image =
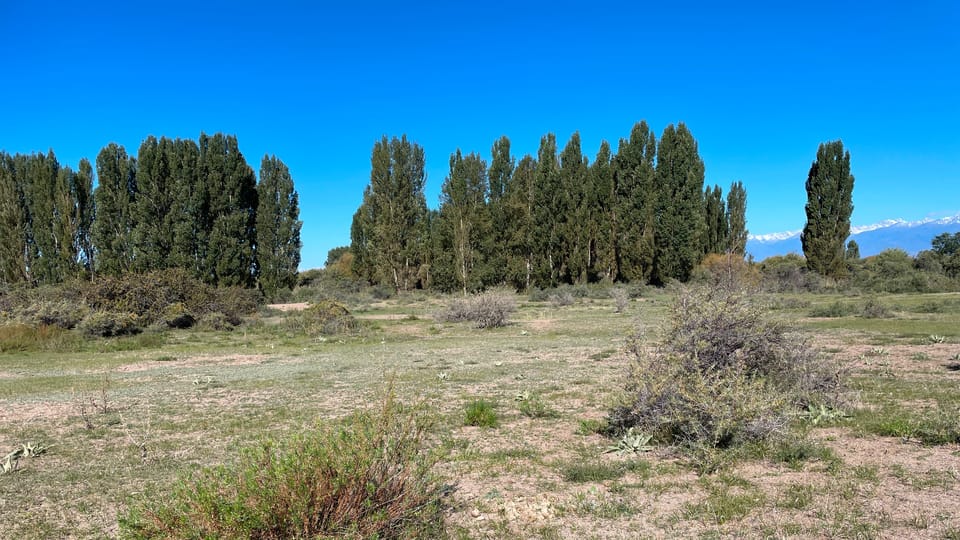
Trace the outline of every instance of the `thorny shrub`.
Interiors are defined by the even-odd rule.
[[[695,451],[704,448],[726,448],[754,441],[772,440],[784,434],[791,415],[813,403],[837,407],[844,403],[844,370],[821,357],[803,337],[790,332],[744,291],[731,288],[682,289],[673,305],[670,324],[659,347],[651,349],[636,341],[631,348],[635,358],[629,373],[624,403],[610,413],[609,424],[612,432],[618,433],[634,427],[651,434],[660,442],[679,445]]]
[[[445,310],[437,314],[435,318],[442,322],[454,322],[471,321],[479,328],[490,328],[506,326],[509,322],[508,318],[517,308],[513,297],[506,293],[498,291],[488,291],[483,293],[463,298],[454,298],[448,304]]]

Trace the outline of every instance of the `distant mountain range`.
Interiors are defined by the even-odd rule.
[[[960,215],[951,217],[910,222],[899,219],[886,220],[876,224],[852,227],[850,239],[857,242],[862,257],[874,255],[886,249],[895,248],[902,249],[912,255],[931,247],[930,240],[943,232],[952,233],[960,232]],[[802,254],[800,230],[789,232],[748,236],[747,251],[757,262],[774,255],[784,255],[792,252]]]

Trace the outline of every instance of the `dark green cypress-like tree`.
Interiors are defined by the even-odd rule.
[[[562,200],[557,215],[561,249],[558,255],[560,259],[560,280],[570,283],[585,283],[588,279],[588,272],[592,263],[588,229],[592,209],[589,204],[588,194],[589,164],[582,152],[579,132],[575,131],[561,153],[559,173]]]
[[[746,226],[746,214],[747,194],[741,181],[735,181],[731,185],[727,198],[727,208],[726,212],[729,235],[728,242],[728,248],[730,252],[742,256],[746,255],[746,244],[748,236],[748,232]]]
[[[354,217],[351,236],[353,243],[351,249],[356,255],[355,267],[359,275],[368,275],[371,282],[391,285],[398,290],[412,290],[422,280],[421,265],[424,261],[428,238],[427,208],[424,195],[425,177],[425,162],[423,148],[404,137],[390,140],[385,136],[374,145],[371,158],[371,181],[365,193],[363,203]]]
[[[700,261],[705,224],[704,220],[703,199],[704,164],[698,153],[697,144],[687,127],[681,121],[676,128],[670,124],[664,131],[658,147],[656,173],[658,193],[656,237],[656,248],[654,264],[653,282],[664,283],[671,279],[687,281],[693,268]]]
[[[822,275],[836,278],[845,275],[846,269],[844,262],[844,245],[850,233],[850,219],[853,210],[852,197],[854,177],[850,172],[850,153],[845,151],[841,140],[819,144],[816,160],[811,165],[806,183],[807,203],[805,208],[807,220],[801,235],[801,241],[808,268]]]
[[[208,218],[210,225],[204,256],[205,264],[205,281],[222,286],[252,286],[255,282],[254,248],[256,240],[256,222],[257,194],[255,173],[245,160],[239,149],[236,137],[218,133],[212,136],[200,135],[200,169],[209,202]]]
[[[591,257],[591,273],[598,279],[614,280],[616,270],[616,252],[615,205],[616,199],[611,150],[608,142],[603,140],[594,162],[590,167],[589,174],[591,179],[589,183],[588,205],[590,212],[588,223],[588,233]]]
[[[130,270],[133,262],[133,248],[132,237],[133,221],[132,206],[136,196],[136,160],[128,156],[124,148],[114,143],[110,143],[99,152],[96,162],[98,185],[94,193],[96,217],[91,226],[91,241],[95,248],[95,268],[98,273],[116,276]]]
[[[845,260],[849,262],[852,261],[858,261],[861,257],[858,243],[854,240],[850,240],[847,244],[845,255]]]
[[[703,248],[703,254],[718,253],[726,253],[728,249],[728,222],[726,212],[726,207],[721,188],[715,185],[712,189],[708,187],[704,192],[704,201],[705,221],[706,225]]]
[[[170,169],[170,184],[173,195],[171,208],[163,225],[170,231],[171,251],[169,255],[169,265],[186,270],[193,278],[202,279],[206,274],[204,255],[208,231],[203,224],[208,224],[209,197],[200,175],[200,154],[198,144],[192,140],[177,139],[168,147],[169,153],[167,159]]]
[[[131,207],[132,229],[131,233],[134,251],[132,269],[137,272],[146,272],[171,266],[170,254],[173,246],[173,231],[168,220],[174,204],[175,188],[172,177],[172,169],[170,160],[173,156],[173,141],[163,137],[159,140],[150,135],[142,142],[138,152],[136,177],[137,195]]]
[[[302,223],[299,219],[298,195],[295,189],[293,180],[286,165],[274,156],[264,156],[260,170],[260,180],[258,186],[258,202],[256,224],[257,237],[256,252],[260,287],[269,298],[281,289],[292,289],[296,283],[301,248],[300,233]]]
[[[633,281],[646,282],[650,280],[654,265],[658,194],[655,179],[655,162],[657,151],[656,137],[644,120],[633,126],[629,139],[620,139],[617,155],[613,158],[614,192],[613,213],[611,225],[615,241],[614,249],[616,265],[612,278]]]
[[[28,157],[25,190],[27,194],[26,200],[29,208],[28,265],[32,281],[41,284],[52,284],[61,282],[68,271],[64,266],[64,261],[69,258],[64,254],[62,216],[66,204],[58,191],[68,190],[69,180],[60,174],[60,166],[52,150],[47,155],[39,154]]]

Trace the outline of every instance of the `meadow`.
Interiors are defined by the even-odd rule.
[[[430,412],[429,449],[441,455],[435,471],[444,483],[444,534],[452,538],[884,538],[960,538],[960,445],[960,293],[856,296],[836,294],[780,294],[759,298],[771,306],[769,315],[808,335],[819,352],[848,369],[853,404],[847,411],[811,410],[792,421],[793,442],[723,454],[707,471],[675,448],[604,436],[602,428],[610,410],[622,397],[631,343],[657,344],[675,294],[669,290],[647,289],[618,308],[608,292],[597,288],[567,302],[516,295],[517,309],[505,327],[482,329],[460,322],[440,322],[434,317],[450,299],[441,296],[412,294],[350,306],[360,328],[348,333],[309,337],[284,322],[298,312],[267,306],[233,331],[172,330],[105,339],[0,336],[0,454],[31,447],[0,479],[0,538],[99,538],[120,536],[119,520],[137,500],[162,498],[182,479],[204,467],[235,462],[245,449],[266,439],[282,439],[365,408],[377,409],[389,387],[400,400]]]

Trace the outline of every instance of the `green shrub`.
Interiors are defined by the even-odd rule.
[[[468,426],[485,427],[496,427],[498,424],[498,418],[493,403],[482,399],[469,402],[465,409],[464,424]]]
[[[558,291],[549,295],[548,299],[551,305],[555,308],[564,307],[572,305],[576,302],[574,295],[569,291]]]
[[[427,416],[405,409],[389,397],[380,412],[360,412],[339,423],[321,424],[314,430],[282,442],[268,442],[242,453],[237,466],[208,468],[180,481],[171,492],[152,492],[134,502],[120,521],[121,531],[126,537],[139,539],[180,538],[276,539],[295,538],[382,538],[436,537],[442,533],[441,483],[432,470],[438,455],[426,449]]]
[[[469,321],[474,322],[477,328],[490,328],[507,326],[509,315],[516,311],[516,305],[512,296],[498,291],[490,291],[464,298],[454,298],[448,304],[445,310],[434,316],[439,322],[456,322]]]
[[[332,300],[320,300],[301,311],[287,316],[287,325],[296,331],[309,336],[329,335],[349,333],[359,329],[359,324],[346,307]]]
[[[128,313],[105,311],[94,311],[85,317],[78,326],[82,333],[89,336],[102,337],[108,337],[137,334],[142,331],[142,325],[140,318],[136,314],[127,312]]]
[[[560,415],[557,412],[549,407],[539,395],[535,394],[527,396],[520,396],[518,408],[521,414],[529,418],[554,418]]]
[[[609,422],[612,433],[621,433],[633,426],[663,442],[680,445],[694,451],[733,447],[755,441],[773,440],[783,435],[793,413],[811,404],[822,403],[839,406],[844,396],[841,370],[820,357],[801,337],[790,333],[744,291],[721,289],[688,289],[680,292],[673,307],[670,326],[660,347],[652,351],[638,345],[633,348],[635,359],[628,377],[626,402],[611,412]]]

